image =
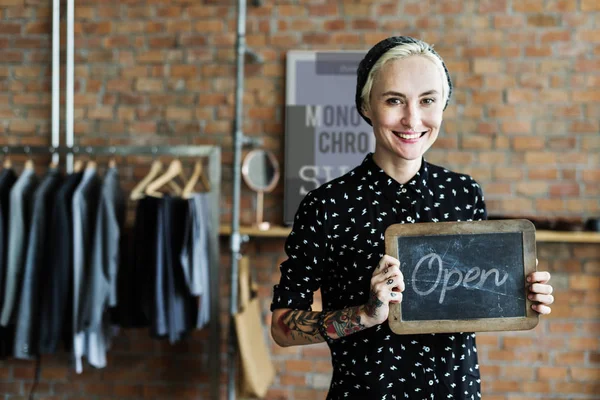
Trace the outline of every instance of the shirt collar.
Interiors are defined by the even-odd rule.
[[[429,169],[428,164],[423,157],[421,166],[418,172],[405,184],[401,184],[388,175],[385,171],[378,166],[373,159],[373,153],[368,153],[360,167],[364,169],[366,177],[383,190],[388,193],[394,193],[397,195],[408,195],[412,194],[423,198],[430,190],[428,186],[429,174]]]

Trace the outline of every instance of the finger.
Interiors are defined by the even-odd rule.
[[[539,313],[543,315],[547,315],[551,313],[551,308],[545,305],[538,304],[534,304],[533,306],[532,304],[532,309]]]
[[[536,268],[539,264],[539,261],[536,257]]]
[[[404,291],[405,287],[403,275],[398,269],[397,272],[386,275],[381,281],[385,281],[387,285],[394,285],[400,289],[400,291]]]
[[[536,283],[535,283],[530,286],[530,292],[536,294],[544,294],[548,295],[553,293],[553,288],[551,285]]]
[[[401,274],[399,267],[400,266],[385,266],[384,268],[375,270],[372,275],[373,277],[377,276],[381,276],[382,278],[388,276],[395,276]]]
[[[386,267],[395,266],[399,266],[400,264],[399,260],[395,258],[388,255],[384,255],[380,260],[378,264],[378,269],[382,269]]]
[[[532,301],[534,301],[539,303],[543,305],[549,305],[553,304],[554,300],[554,296],[552,295],[538,294],[531,294],[527,297]]]
[[[527,281],[532,283],[536,282],[541,283],[546,283],[550,280],[551,276],[549,272],[545,271],[537,271],[539,272],[534,272],[529,275],[528,276]]]
[[[390,293],[390,303],[398,303],[402,302],[403,296],[404,295],[400,292],[392,291]]]

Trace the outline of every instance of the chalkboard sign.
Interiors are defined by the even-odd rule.
[[[511,330],[531,329],[536,326],[539,320],[537,313],[531,309],[531,302],[527,298],[526,276],[536,270],[535,229],[532,223],[526,220],[399,224],[389,226],[385,233],[386,253],[399,259],[405,284],[402,304],[391,304],[389,322],[392,331],[398,334]]]

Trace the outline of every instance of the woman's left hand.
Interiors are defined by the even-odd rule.
[[[550,305],[554,303],[553,288],[548,283],[551,277],[549,272],[543,271],[539,272],[533,272],[527,276],[527,280],[529,292],[528,295],[529,300],[538,303],[532,305],[532,308],[540,314],[546,315],[551,313],[551,309]]]

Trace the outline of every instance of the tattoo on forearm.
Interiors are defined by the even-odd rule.
[[[328,335],[332,338],[340,338],[365,329],[365,325],[361,324],[361,318],[358,312],[358,307],[352,307],[344,310],[332,312],[326,317],[324,322]]]
[[[384,304],[377,297],[375,293],[372,290],[370,293],[369,299],[366,305],[365,310],[366,314],[370,317],[373,318],[377,317],[377,315],[378,309]]]
[[[298,310],[289,310],[280,316],[278,323],[284,335],[289,337],[295,340],[301,338],[313,343],[322,342],[323,339],[319,331],[319,312],[313,312]],[[333,339],[341,338],[362,330],[367,327],[361,322],[359,311],[360,307],[353,307],[342,310],[331,312],[324,318],[323,323],[328,336]]]
[[[321,341],[319,336],[318,327],[318,313],[314,312],[298,310],[290,310],[283,314],[282,314],[278,322],[283,331],[286,336],[289,335],[292,339],[303,338],[313,342]]]

